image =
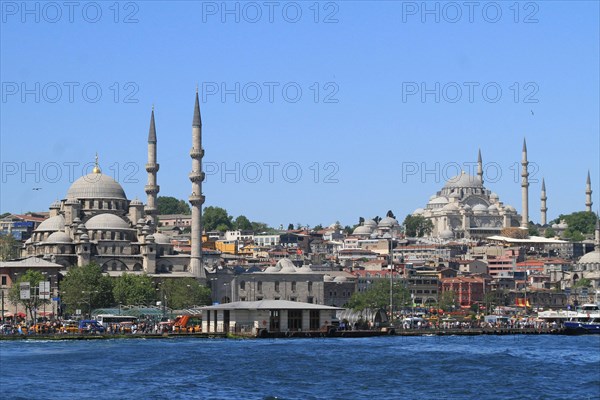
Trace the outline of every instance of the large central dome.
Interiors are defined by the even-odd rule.
[[[449,179],[444,186],[447,188],[462,188],[479,187],[483,187],[481,179],[477,176],[472,176],[468,174],[463,171],[461,174]]]
[[[66,199],[76,198],[77,199],[119,199],[126,200],[126,196],[124,191],[120,184],[110,177],[101,173],[90,173],[76,180],[67,191]]]

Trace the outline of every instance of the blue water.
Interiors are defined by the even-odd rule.
[[[0,398],[5,399],[78,399],[85,398],[120,399],[124,398],[147,399],[363,399],[367,398],[454,399],[600,399],[600,335],[575,337],[559,336],[525,336],[433,337],[402,337],[252,340],[201,339],[58,341],[22,341],[0,342]]]

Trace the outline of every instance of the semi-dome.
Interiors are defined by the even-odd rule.
[[[74,182],[68,190],[67,193],[66,198],[87,199],[118,199],[125,200],[126,196],[124,191],[120,184],[110,177],[100,173],[92,173],[81,177]]]
[[[57,231],[49,235],[47,239],[43,241],[46,243],[71,243],[72,241],[71,237],[67,234],[66,233],[61,231]]]
[[[367,235],[371,234],[372,230],[369,226],[361,225],[354,229],[353,234],[360,235]]]
[[[119,217],[113,214],[106,213],[97,215],[89,219],[85,225],[88,230],[117,230],[130,229],[129,224]]]
[[[442,210],[447,211],[454,211],[458,210],[458,205],[455,203],[447,203],[442,209]]]
[[[37,232],[50,231],[57,231],[65,229],[65,221],[63,215],[56,215],[58,216],[51,217],[45,220],[40,224],[36,230]]]
[[[294,273],[296,272],[296,268],[292,262],[287,258],[282,258],[284,259],[279,260],[276,265],[280,267],[280,273]]]
[[[482,180],[477,176],[472,176],[468,174],[463,171],[461,174],[449,179],[445,184],[445,188],[464,188],[479,187],[477,188],[483,187]]]
[[[579,264],[600,264],[600,252],[597,248],[595,251],[588,252],[579,259]]]
[[[449,202],[447,198],[443,196],[439,196],[438,198],[436,195],[436,197],[431,200],[430,200],[429,204],[446,204]]]
[[[491,205],[487,208],[488,212],[495,213],[499,212],[498,211],[498,207],[495,205],[493,204]]]

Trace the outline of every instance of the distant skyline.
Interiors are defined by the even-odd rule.
[[[71,10],[60,3],[31,2],[25,11],[21,2],[2,2],[0,29],[0,157],[1,167],[0,212],[46,211],[55,199],[63,199],[70,184],[92,166],[97,151],[102,172],[119,180],[129,198],[146,201],[146,150],[151,108],[155,105],[160,194],[187,200],[192,188],[189,179],[192,117],[196,84],[201,92],[206,203],[269,225],[355,223],[362,217],[384,216],[390,208],[400,220],[421,206],[461,169],[473,173],[479,148],[485,165],[484,185],[521,212],[520,163],[522,140],[526,137],[530,165],[529,216],[539,223],[541,180],[545,178],[549,221],[561,214],[585,210],[585,182],[590,171],[595,212],[600,208],[600,22],[599,2],[474,2],[473,10],[459,2],[427,2],[427,10],[421,9],[423,2],[274,2],[271,10],[261,2],[155,2],[79,3]]]

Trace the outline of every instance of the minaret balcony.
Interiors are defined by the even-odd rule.
[[[156,194],[159,192],[160,188],[160,186],[156,185],[146,185],[144,188],[146,194]]]
[[[156,173],[159,169],[159,164],[155,163],[147,163],[145,167],[146,171],[150,173]]]
[[[205,196],[203,195],[199,195],[193,194],[189,196],[189,202],[194,206],[198,206],[202,205],[205,201]]]
[[[197,171],[194,171],[189,174],[189,178],[191,182],[196,183],[204,181],[205,177],[205,173],[201,171],[195,172]]]
[[[204,153],[205,153],[204,149],[200,149],[192,148],[190,152],[190,156],[191,158],[196,159],[204,157]]]

